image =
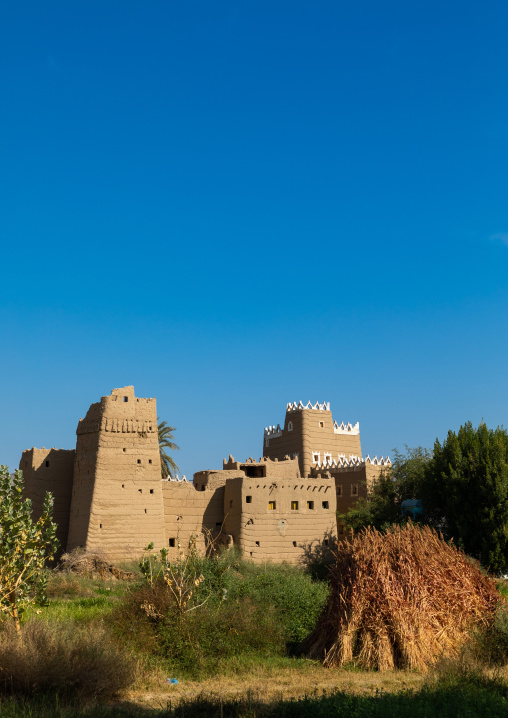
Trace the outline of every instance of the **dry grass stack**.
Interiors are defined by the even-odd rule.
[[[493,620],[500,598],[493,580],[482,572],[477,564],[454,546],[447,543],[428,527],[420,527],[410,524],[404,527],[394,527],[383,534],[371,528],[364,530],[339,546],[336,563],[331,572],[331,592],[327,603],[312,634],[305,641],[301,648],[309,657],[320,660],[327,666],[340,666],[354,661],[363,668],[384,670],[398,668],[425,670],[440,657],[456,655],[472,627],[489,625]]]

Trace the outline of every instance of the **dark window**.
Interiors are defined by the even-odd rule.
[[[139,491],[137,492],[142,493],[142,489],[141,488],[137,490]]]
[[[137,462],[139,464],[141,464],[141,459],[138,459]]]
[[[307,503],[307,507],[309,510],[313,510],[314,508],[314,502],[312,501],[308,501]]]
[[[201,487],[201,491],[205,491],[205,487],[206,489],[205,485],[202,485]]]
[[[256,478],[262,478],[266,476],[266,467],[262,466],[243,465],[241,468],[245,471],[247,477]]]
[[[329,539],[324,539],[324,545],[327,546],[329,545]]]
[[[256,547],[259,547],[260,546],[260,542],[258,541],[254,542],[256,543]]]
[[[357,494],[357,485],[353,485],[352,490],[352,494],[355,495]]]
[[[324,428],[324,422],[320,421],[322,422],[319,422],[319,424],[320,428]]]
[[[327,501],[323,501],[322,504],[322,508],[324,509],[328,509],[329,507],[329,502]]]
[[[298,510],[299,505],[298,502],[299,501],[291,501],[291,510]]]
[[[125,486],[123,483],[122,486],[123,490],[125,487]]]
[[[49,467],[49,461],[46,461],[45,464],[46,467]]]
[[[293,541],[293,547],[296,547],[297,546],[297,542],[295,541]]]
[[[273,501],[269,501],[268,504],[268,510],[275,510],[276,508],[276,502],[275,500]]]
[[[100,527],[102,530],[102,523],[100,523]]]
[[[150,458],[148,463],[151,464],[152,464],[152,460]]]
[[[123,448],[123,452],[126,452],[126,448]]]
[[[128,402],[128,397],[126,396],[124,396],[123,399],[124,402]]]
[[[252,503],[252,496],[246,496],[246,503]]]
[[[216,528],[221,528],[222,526],[222,522],[216,522]]]
[[[147,509],[145,507],[144,511],[146,515],[147,512]]]
[[[175,547],[175,538],[169,538],[169,546],[171,547]]]
[[[154,490],[152,489],[150,489],[150,494],[153,494],[154,492]]]
[[[230,500],[229,505],[230,508],[234,507],[233,506],[233,500]]]

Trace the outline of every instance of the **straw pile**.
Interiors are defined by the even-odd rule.
[[[327,603],[312,634],[301,644],[304,654],[321,661],[327,666],[339,666],[353,661],[363,668],[385,670],[396,668],[425,670],[440,657],[457,655],[460,646],[465,642],[472,627],[489,625],[492,621],[500,598],[493,580],[481,572],[478,566],[460,550],[441,539],[435,531],[410,524],[405,527],[394,527],[385,533],[367,528],[339,546],[336,563],[331,569],[331,592]]]

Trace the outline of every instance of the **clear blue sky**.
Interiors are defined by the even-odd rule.
[[[198,469],[218,467],[229,452],[241,459],[261,455],[263,426],[283,421],[287,401],[329,401],[336,420],[360,421],[363,453],[384,454],[404,444],[430,446],[466,420],[508,425],[508,79],[508,3],[435,0],[338,1],[190,0],[46,2],[3,0],[0,25],[1,141],[0,179],[1,353],[0,461],[15,469],[24,447],[74,447],[76,423],[90,405],[113,388],[133,383],[138,396],[157,396],[159,416],[177,427],[177,462],[188,476]]]

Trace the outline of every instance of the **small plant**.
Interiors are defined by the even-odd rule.
[[[202,600],[195,601],[195,594],[205,580],[203,574],[197,570],[197,552],[195,535],[190,536],[187,551],[182,550],[181,541],[177,538],[178,558],[171,562],[168,557],[168,551],[165,547],[158,552],[153,552],[154,544],[150,543],[146,548],[140,564],[141,571],[151,588],[162,581],[165,587],[178,616],[201,607],[209,600],[210,593]],[[149,615],[155,618],[158,614],[153,605],[146,603],[142,605]]]
[[[45,494],[41,516],[35,523],[32,519],[32,505],[30,499],[23,499],[23,475],[21,471],[15,471],[12,478],[7,466],[0,466],[0,611],[13,619],[17,633],[20,634],[20,618],[28,606],[36,601],[43,604],[47,602],[45,594],[47,578],[44,568],[47,559],[53,556],[58,545],[56,537],[56,525],[52,520],[53,499],[50,493]]]

